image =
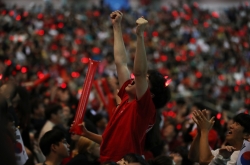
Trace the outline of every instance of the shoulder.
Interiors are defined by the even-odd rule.
[[[239,155],[240,151],[238,150],[239,151],[234,151],[231,156],[230,158],[231,160],[235,160],[236,161]]]

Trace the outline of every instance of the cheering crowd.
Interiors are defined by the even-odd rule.
[[[28,10],[14,6],[10,9],[1,2],[0,7],[0,123],[0,131],[4,132],[0,137],[0,161],[10,165],[21,164],[69,164],[131,164],[136,163],[144,165],[148,164],[157,165],[188,164],[192,165],[196,162],[203,164],[235,164],[244,139],[250,139],[249,117],[250,97],[250,76],[249,17],[250,8],[247,3],[219,12],[201,9],[197,3],[186,5],[179,9],[173,6],[161,8],[158,12],[144,6],[136,11],[130,10],[112,11],[107,7],[77,10],[67,7],[55,10],[52,5],[44,9],[38,6],[34,6]],[[89,59],[100,61],[91,90],[83,123],[79,125],[84,132],[80,135],[68,133],[75,116],[82,90],[88,68]]]

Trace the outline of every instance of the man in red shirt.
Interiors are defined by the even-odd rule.
[[[132,153],[143,155],[146,134],[154,125],[156,118],[156,109],[163,107],[170,98],[170,90],[165,84],[165,78],[158,72],[152,70],[148,71],[146,53],[144,43],[144,32],[148,23],[149,22],[142,17],[137,20],[136,34],[137,38],[137,45],[134,62],[133,73],[135,77],[134,79],[130,79],[130,73],[127,65],[128,63],[128,59],[126,52],[122,35],[121,22],[123,14],[119,11],[116,11],[109,14],[113,25],[114,37],[114,55],[120,89],[118,95],[121,99],[121,102],[114,112],[102,136],[87,131],[83,125],[83,136],[84,136],[100,144],[101,144],[100,159],[101,162],[114,161],[119,161],[125,154]]]

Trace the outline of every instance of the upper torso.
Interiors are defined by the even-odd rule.
[[[125,154],[131,153],[142,154],[143,152],[145,136],[148,129],[152,127],[155,121],[156,110],[153,103],[149,89],[145,93],[140,100],[135,100],[128,102],[129,98],[124,89],[127,86],[126,81],[123,86],[120,90],[119,95],[122,99],[121,104],[117,108],[113,114],[102,136],[101,153],[100,160],[101,162],[112,161],[117,161],[121,159]]]

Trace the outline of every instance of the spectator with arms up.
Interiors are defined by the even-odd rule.
[[[142,17],[137,20],[136,34],[137,38],[137,47],[134,62],[133,72],[136,79],[130,79],[130,73],[128,67],[128,60],[122,36],[121,22],[123,14],[119,11],[114,11],[110,15],[113,26],[114,36],[114,55],[120,89],[118,95],[122,100],[114,112],[102,136],[94,134],[88,131],[83,127],[84,136],[96,142],[101,144],[100,157],[100,162],[114,161],[118,161],[125,155],[128,153],[134,153],[139,155],[143,155],[146,134],[154,125],[156,118],[156,110],[164,106],[170,98],[170,92],[169,88],[165,86],[165,77],[156,71],[148,71],[147,65],[147,61],[144,43],[144,32],[148,23],[149,22]]]
[[[212,128],[214,121],[212,117],[209,121],[206,116],[206,111],[193,111],[193,118],[194,122],[198,125],[199,130],[197,135],[193,141],[190,150],[189,154],[189,158],[195,161],[200,163],[202,165],[214,165],[218,164],[223,165],[235,165],[244,140],[249,138],[250,134],[250,115],[242,113],[239,114],[234,117],[233,122],[230,126],[229,130],[226,136],[226,141],[228,145],[222,147],[222,148],[215,150],[210,150],[208,139],[208,131]]]

